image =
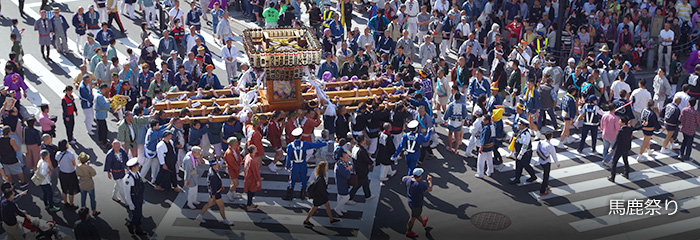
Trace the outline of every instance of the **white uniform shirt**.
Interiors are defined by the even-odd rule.
[[[668,31],[664,29],[662,29],[659,34],[659,38],[668,39],[670,39],[672,42],[674,39],[674,33],[673,31],[669,29]],[[660,40],[659,40],[663,46],[669,46],[673,43],[671,42],[664,42]]]
[[[679,97],[681,98],[681,102],[678,107],[682,110],[684,108],[689,106],[689,101],[690,97],[687,93],[680,91],[682,92],[677,92],[672,99],[676,99],[674,98]]]

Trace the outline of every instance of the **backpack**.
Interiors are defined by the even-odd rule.
[[[317,177],[309,186],[308,184],[307,190],[307,194],[308,198],[309,198],[313,199],[315,194],[315,190],[317,187],[318,178]]]

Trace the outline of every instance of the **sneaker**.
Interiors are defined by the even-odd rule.
[[[418,233],[417,235],[415,232],[409,231],[411,232],[407,232],[405,235],[405,236],[410,238],[414,238],[418,237]]]
[[[336,209],[332,210],[340,217],[343,217],[343,213],[340,211]]]
[[[672,143],[671,146],[671,148],[675,150],[680,149],[680,144],[676,143]]]
[[[196,218],[196,220],[197,220],[201,223],[206,223],[206,221],[204,220],[202,215],[200,214],[198,214]]]
[[[341,219],[334,218],[334,219],[330,221],[331,224],[335,224],[336,223],[341,222]]]
[[[234,224],[230,222],[226,219],[225,219],[221,222],[224,224],[228,226],[232,226]]]
[[[481,178],[479,179],[483,178],[483,176],[478,174],[475,174],[476,179],[477,178]]]
[[[671,151],[665,148],[662,148],[660,152],[663,154],[668,154],[673,153]]]
[[[315,226],[311,223],[307,221],[306,221],[302,223],[304,224],[303,225],[308,228],[311,228]]]
[[[271,162],[268,166],[268,168],[271,170],[269,171],[276,172],[279,170],[276,166],[274,162],[272,164]]]
[[[368,201],[372,199],[376,198],[376,195],[371,195],[373,196],[366,197],[365,200]]]
[[[563,142],[561,142],[557,145],[555,146],[558,148],[564,149],[568,148]]]
[[[355,205],[357,202],[353,200],[349,200],[345,203],[348,205]]]
[[[642,162],[646,160],[641,156],[643,155],[637,155],[636,160],[638,162]]]

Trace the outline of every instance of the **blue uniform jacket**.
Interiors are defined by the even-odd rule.
[[[159,41],[159,44],[156,51],[159,54],[157,55],[171,54],[169,53],[173,50],[178,50],[177,47],[176,43],[173,37],[172,36],[168,36],[168,41],[169,39],[167,46],[166,46],[164,37],[161,37]]]
[[[206,88],[204,87],[208,84],[211,84],[212,88],[215,89],[223,89],[223,88],[216,74],[212,73],[211,75],[207,74],[202,75],[200,79],[198,87],[201,88]]]
[[[93,106],[94,102],[94,97],[92,91],[88,86],[81,82],[79,86],[79,98],[81,102],[81,108],[85,109],[90,108]]]
[[[82,16],[84,25],[82,26],[80,26],[80,22],[78,18],[78,14],[76,13],[72,18],[72,24],[75,28],[75,32],[79,35],[83,35],[86,33],[86,29],[87,25],[86,19],[83,14]]]
[[[472,102],[476,102],[477,98],[482,94],[486,94],[486,97],[491,96],[490,91],[490,85],[488,80],[484,78],[482,78],[481,83],[480,85],[475,77],[471,81],[467,90],[467,94],[472,96]]]
[[[334,62],[329,63],[324,61],[321,65],[319,70],[317,74],[317,79],[322,79],[322,75],[327,71],[329,71],[332,75],[333,77],[337,78],[339,73],[337,64]]]
[[[146,140],[145,147],[147,150],[155,152],[156,151],[156,147],[159,141],[162,139],[164,131],[166,130],[167,125],[160,125],[158,129],[154,131],[153,128],[149,128],[146,135]]]
[[[501,96],[497,94],[488,99],[486,103],[486,108],[489,113],[491,113],[495,107],[495,106],[499,105],[503,105],[503,100]]]
[[[328,142],[317,143],[307,142],[303,142],[300,140],[296,140],[287,145],[287,150],[286,165],[286,169],[292,169],[292,163],[294,160],[294,165],[303,164],[302,169],[307,169],[306,162],[306,150],[311,149],[320,148],[328,145]],[[301,160],[297,160],[294,152],[296,148],[296,151],[301,150]]]
[[[401,142],[392,156],[392,158],[396,158],[404,149],[409,147],[408,141],[414,141],[416,142],[414,146],[413,152],[409,152],[405,155],[407,160],[418,160],[420,152],[420,145],[426,142],[430,142],[430,137],[432,133],[432,129],[426,134],[420,134],[415,132],[405,133],[403,135]]]
[[[104,172],[111,172],[111,170],[122,170],[126,169],[126,162],[130,159],[127,153],[124,149],[120,148],[119,150],[119,154],[121,158],[121,161],[119,161],[113,149],[110,149],[106,156],[104,168]],[[114,171],[112,174],[113,179],[120,179],[124,177],[126,171],[122,171],[118,172]]]
[[[222,139],[222,131],[221,133],[222,127],[223,122],[211,122],[209,123],[208,124],[208,129],[207,134],[208,132],[208,138],[211,144],[218,144],[222,142],[221,137]]]
[[[350,177],[351,173],[343,164],[339,159],[336,163],[336,166],[334,170],[335,174],[336,184],[339,196],[340,195],[345,195],[349,194],[349,188],[348,181]]]
[[[59,16],[62,23],[63,29],[63,34],[66,35],[66,33],[70,26],[69,25],[67,20],[62,15],[58,15],[58,18]],[[56,17],[55,15],[50,19],[49,24],[51,29],[56,29],[54,26],[54,22]]]
[[[111,109],[109,102],[107,101],[105,96],[100,92],[99,91],[95,102],[95,116],[97,120],[105,120],[107,117],[108,110]]]
[[[531,96],[532,97],[529,97],[525,103],[526,108],[528,111],[529,112],[534,112],[533,110],[541,109],[541,105],[539,91],[535,90],[534,90]],[[524,93],[527,93],[527,86],[524,91]]]
[[[480,136],[481,146],[483,147],[482,151],[484,152],[493,151],[494,139],[491,133],[491,129],[494,125],[490,123],[483,127]]]
[[[193,146],[200,145],[201,141],[203,135],[208,132],[208,127],[203,124],[202,124],[201,128],[198,130],[192,127],[191,126],[189,132],[188,141],[189,145]]]

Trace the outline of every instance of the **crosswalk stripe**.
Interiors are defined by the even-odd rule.
[[[159,239],[163,236],[175,236],[179,238],[208,239],[318,239],[322,236],[321,238],[326,239],[331,238],[332,234],[336,234],[336,231],[332,230],[326,230],[329,235],[314,234],[293,232],[285,233],[270,231],[261,231],[239,230],[234,226],[227,228],[214,228],[177,226],[169,228],[165,231]],[[314,229],[313,232],[318,232],[323,230]],[[339,237],[337,238],[348,239],[348,237]],[[158,236],[158,232],[156,232],[154,236]],[[288,234],[293,234],[293,238]]]
[[[700,217],[696,217],[687,219],[670,223],[645,228],[638,230],[602,238],[598,240],[617,240],[624,239],[628,240],[631,239],[638,240],[651,239],[655,239],[680,233],[696,230],[698,227],[697,223],[700,222]]]
[[[552,198],[565,196],[598,189],[614,186],[618,184],[624,184],[653,178],[667,175],[671,175],[679,172],[688,171],[700,168],[700,167],[695,164],[686,162],[681,162],[674,164],[631,172],[628,179],[622,178],[616,179],[616,183],[611,183],[605,178],[601,178],[580,182],[567,184],[560,187],[552,187],[550,190],[550,194],[545,196],[539,196],[538,192],[530,192],[531,196],[536,199],[544,200]],[[638,163],[635,159],[630,159],[630,165]],[[621,166],[624,167],[624,163],[618,162],[618,171]],[[598,166],[603,165],[599,163],[594,163]],[[585,174],[571,171],[580,175]],[[608,170],[601,166],[601,170]]]
[[[49,58],[60,67],[63,71],[67,73],[70,77],[69,81],[72,82],[73,78],[79,74],[80,74],[80,69],[76,66],[69,60],[63,55],[59,53],[53,48],[49,51],[51,51]]]
[[[289,184],[288,182],[276,181],[265,181],[263,178],[262,184],[262,188],[268,190],[286,190]],[[231,180],[229,179],[221,179],[222,181],[222,185],[225,186],[230,186],[231,184]],[[328,189],[328,193],[331,194],[337,193],[337,188],[335,187],[329,187]],[[198,178],[197,181],[199,182],[206,183],[208,179],[204,178]],[[301,189],[299,188],[300,183],[296,182],[298,183],[294,185],[296,189]],[[243,189],[243,184],[238,185],[238,189]],[[363,195],[362,191],[357,193],[358,197]],[[243,183],[240,181],[239,179],[239,183]]]
[[[31,66],[30,70],[37,75],[40,80],[44,83],[60,98],[64,95],[63,91],[66,85],[62,81],[55,77],[55,75],[43,65],[35,58],[31,55],[25,55],[24,59],[27,66]]]
[[[586,219],[570,223],[570,225],[580,232],[589,231],[621,224],[645,219],[660,216],[658,215],[652,215],[646,214],[641,216],[633,215],[607,215],[590,219]],[[688,198],[677,201],[678,205],[678,211],[687,211],[687,210],[700,207],[700,197],[698,196]],[[666,215],[674,209],[665,210],[663,207],[659,212],[662,216]]]
[[[26,3],[25,5],[25,9],[28,8],[36,7],[40,7],[42,3],[43,2],[33,2],[31,3]],[[57,4],[62,4],[72,2],[79,1],[81,0],[55,0],[54,3]]]
[[[295,198],[291,201],[282,200],[278,197],[272,197],[254,196],[254,202],[259,206],[279,207],[288,208],[309,208],[313,206],[313,203],[309,201],[301,201]],[[352,211],[358,211],[360,212],[364,210],[364,203],[357,203],[353,205],[345,205],[345,210]],[[242,194],[243,198],[232,201],[226,196],[221,197],[225,203],[243,204],[247,203],[246,195]],[[207,202],[211,194],[201,192],[197,194],[197,200],[201,202]],[[330,206],[333,207],[337,206],[337,201],[329,201]],[[362,192],[358,192],[358,196],[359,194]]]
[[[558,216],[604,207],[608,205],[610,199],[644,199],[667,193],[682,191],[700,186],[696,183],[700,181],[700,177],[696,177],[687,179],[664,183],[649,187],[622,192],[579,201],[555,206],[547,207]]]
[[[255,212],[246,212],[238,210],[239,211],[226,211],[227,219],[230,221],[237,221],[259,223],[271,223],[285,225],[301,225],[306,218],[306,214],[286,215],[288,214],[271,214]],[[340,222],[335,224],[330,224],[328,218],[312,216],[310,220],[314,225],[327,227],[356,229],[362,220],[354,219],[344,219]],[[193,210],[185,208],[181,210],[181,212],[178,217],[191,219],[192,221],[196,221],[195,218],[200,212],[200,210]],[[202,217],[206,220],[219,221],[223,220],[218,213],[208,212]]]
[[[36,106],[40,106],[46,104],[50,104],[50,103],[33,85],[29,80],[25,79],[24,81],[28,88],[26,92],[27,96],[27,100]],[[3,59],[0,59],[0,66],[5,66],[7,60]],[[25,55],[25,62],[26,60],[26,56],[30,56],[29,55]],[[26,61],[25,64],[26,66]],[[26,78],[26,73],[25,76]]]

